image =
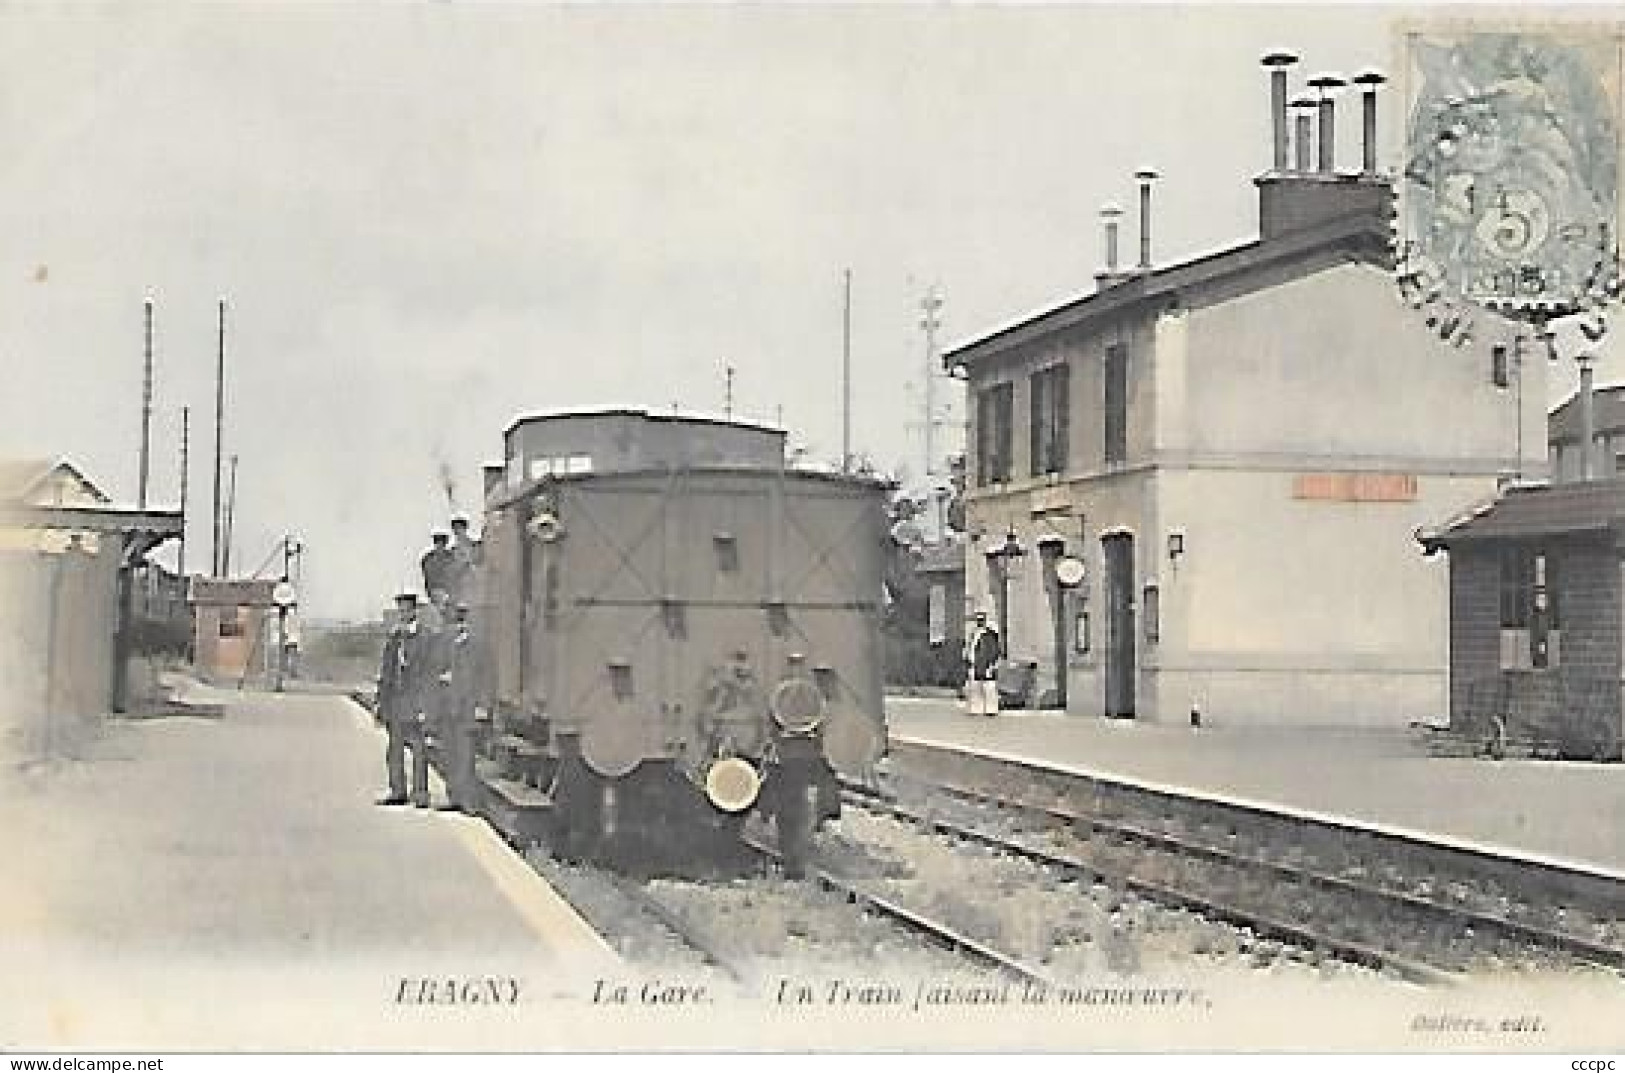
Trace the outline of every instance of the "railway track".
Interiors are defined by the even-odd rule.
[[[736,984],[748,985],[754,982],[755,976],[745,961],[730,950],[728,945],[714,931],[674,908],[639,883],[626,877],[606,873],[606,878],[619,894],[658,922],[679,942],[691,949],[703,962],[716,968]]]
[[[1561,962],[1615,972],[1625,968],[1625,951],[1599,942],[1387,886],[1336,875],[1303,862],[1289,863],[1229,847],[1220,847],[1124,821],[1088,815],[1076,809],[959,787],[919,784],[920,798],[943,797],[974,807],[996,810],[1024,826],[1035,820],[1073,836],[1080,853],[1068,854],[1034,847],[975,824],[922,813],[869,787],[847,786],[844,793],[854,804],[1003,852],[1119,886],[1163,904],[1178,905],[1276,939],[1396,975],[1419,985],[1452,984],[1478,960]],[[1183,881],[1153,882],[1134,874],[1158,860],[1179,862],[1170,870]],[[1383,929],[1378,942],[1347,933],[1369,919],[1404,924],[1404,931]],[[1248,890],[1257,879],[1274,889],[1259,896],[1219,898],[1190,888]],[[1292,892],[1295,920],[1281,912],[1282,890]]]
[[[770,874],[695,878],[636,878],[613,870],[584,865],[564,866],[538,849],[530,857],[532,865],[629,961],[693,964],[742,991],[763,993],[774,979],[878,963],[906,976],[911,969],[923,978],[984,979],[992,972],[1018,982],[1046,980],[1041,972],[946,925],[826,872],[795,883]],[[772,847],[751,840],[748,845],[765,867],[779,857]]]
[[[1048,973],[1016,956],[1002,951],[969,935],[949,923],[912,909],[893,899],[836,875],[827,869],[816,867],[809,871],[809,877],[821,886],[845,898],[852,903],[869,909],[930,944],[958,953],[974,963],[1017,981],[1053,986],[1055,982]],[[765,858],[776,861],[781,859],[777,850],[763,841],[751,838],[746,843]]]
[[[1455,983],[1455,976],[1422,963],[1368,945],[1317,933],[1307,927],[1222,900],[1166,885],[1135,878],[1125,870],[1109,869],[1077,857],[1029,846],[1006,837],[905,808],[870,791],[849,788],[844,792],[848,804],[1040,865],[1069,876],[1122,889],[1158,904],[1189,910],[1200,915],[1306,951],[1315,951],[1380,972],[1387,971],[1410,983],[1431,986]]]

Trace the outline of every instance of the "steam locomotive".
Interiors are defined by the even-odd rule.
[[[876,480],[785,468],[783,431],[731,422],[613,410],[523,418],[507,429],[502,470],[489,469],[476,627],[486,646],[487,696],[493,727],[478,768],[490,808],[569,857],[690,856],[735,843],[751,813],[772,822],[789,873],[803,871],[816,824],[839,813],[836,775],[867,778],[885,748],[880,629],[883,587],[886,485]]]

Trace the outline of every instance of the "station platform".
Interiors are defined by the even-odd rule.
[[[1625,765],[1534,760],[1491,760],[1432,757],[1410,730],[1188,727],[1043,712],[1007,711],[993,717],[972,717],[952,699],[888,698],[891,737],[941,745],[1180,792],[1414,834],[1422,838],[1583,867],[1625,878]]]
[[[185,697],[201,714],[109,721],[102,732],[28,771],[0,773],[0,814],[12,876],[0,889],[0,927],[5,931],[8,971],[0,989],[0,1047],[76,1046],[88,1041],[100,1046],[297,1047],[307,1028],[323,1046],[476,1045],[488,1041],[477,1017],[460,1019],[448,1038],[430,1013],[477,1004],[491,1017],[497,1009],[582,991],[581,982],[620,964],[612,951],[543,880],[481,820],[450,812],[377,806],[385,784],[383,733],[360,707],[340,696],[253,694],[194,687]],[[530,1046],[573,1046],[566,1022],[525,1039]]]

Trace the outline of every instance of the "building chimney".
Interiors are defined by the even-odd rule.
[[[1271,89],[1271,111],[1273,135],[1273,171],[1284,172],[1287,168],[1287,69],[1296,63],[1298,58],[1294,54],[1283,52],[1273,52],[1263,57],[1262,65],[1270,71]]]
[[[484,496],[488,498],[501,488],[505,480],[506,468],[502,463],[487,463],[482,466],[482,479]]]
[[[1099,211],[1103,224],[1105,251],[1105,274],[1115,275],[1119,269],[1119,219],[1122,215],[1122,210],[1116,206],[1108,204]]]
[[[1310,80],[1308,84],[1319,92],[1318,106],[1319,112],[1319,153],[1318,172],[1327,175],[1335,174],[1335,142],[1334,115],[1335,103],[1331,95],[1333,91],[1346,85],[1344,80],[1334,75],[1322,75]]]
[[[1294,99],[1291,106],[1296,110],[1294,139],[1295,159],[1295,172],[1308,174],[1312,167],[1312,114],[1316,107],[1315,101],[1307,96]]]
[[[1139,181],[1140,205],[1140,245],[1139,270],[1149,270],[1151,266],[1151,184],[1158,176],[1154,169],[1142,168],[1135,173],[1135,178]]]
[[[1374,71],[1367,71],[1355,77],[1352,81],[1363,88],[1363,135],[1362,174],[1370,176],[1377,173],[1377,87],[1387,80],[1383,75]]]

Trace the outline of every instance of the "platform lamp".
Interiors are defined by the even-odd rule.
[[[1026,551],[1012,528],[1007,533],[1004,543],[986,552],[990,577],[994,581],[997,603],[997,626],[999,633],[1001,658],[1008,658],[1009,616],[1009,588],[1012,571]]]

